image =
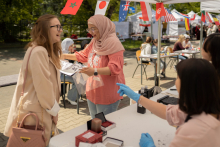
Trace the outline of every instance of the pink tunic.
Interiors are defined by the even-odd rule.
[[[95,89],[88,91],[89,85],[91,82],[93,78],[93,76],[89,77],[86,86],[87,92],[86,90],[86,95],[89,100],[95,104],[99,104],[106,105],[114,103],[119,100],[124,98],[118,94],[117,91],[119,90],[119,86],[116,85],[116,83],[121,83],[125,84],[125,80],[123,72],[123,63],[124,65],[123,52],[125,51],[120,51],[116,53],[108,55],[98,55],[94,53],[93,49],[92,44],[85,49],[79,52],[76,52],[75,54],[78,61],[83,63],[88,62],[88,67],[98,68],[109,67],[111,72],[111,75],[100,75],[102,79],[104,86],[99,87]]]
[[[184,123],[185,120],[187,115],[181,111],[180,110],[178,105],[168,105],[167,108],[166,114],[167,120],[170,125],[181,125],[177,130],[175,134],[175,136],[170,145],[170,147],[219,147],[220,145],[220,138],[219,140],[220,132],[220,121],[208,114],[208,115],[203,112],[203,113],[199,115],[195,115],[191,116],[193,118],[188,121],[189,122]]]

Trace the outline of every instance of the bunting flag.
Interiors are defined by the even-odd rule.
[[[192,15],[190,19],[190,21],[196,20],[195,19],[197,14],[196,13]]]
[[[205,23],[205,19],[206,15],[205,16],[205,11],[202,11],[201,14],[201,21]]]
[[[105,15],[108,5],[110,0],[98,0],[97,2],[95,11],[95,15],[98,14]]]
[[[145,21],[151,21],[152,14],[150,5],[149,4],[149,3],[141,1],[140,3],[141,7],[142,14],[144,22]]]
[[[176,11],[174,12],[176,13],[180,16],[184,17],[188,19],[189,19],[191,18],[187,15]]]
[[[133,7],[129,7],[129,13],[135,13],[135,8]]]
[[[219,20],[217,18],[213,17],[213,19],[216,25],[220,25],[219,22]]]
[[[189,19],[187,18],[185,18],[185,27],[188,32],[190,30]]]
[[[174,17],[169,9],[165,8],[166,16],[164,16],[165,22],[173,21],[177,21],[178,20]]]
[[[161,18],[162,16],[166,16],[166,14],[165,9],[163,3],[156,3],[156,21],[158,21],[160,17]]]
[[[84,0],[68,0],[66,3],[65,7],[64,7],[60,13],[61,14],[68,14],[75,15],[80,7],[83,1]]]
[[[205,13],[205,20],[208,20],[208,22],[212,23],[212,21],[209,15],[209,13],[204,11]],[[202,13],[203,13],[203,12],[202,11]]]
[[[131,1],[121,1],[120,4],[119,17],[119,22],[120,22],[124,21],[127,15],[128,10],[130,2]]]

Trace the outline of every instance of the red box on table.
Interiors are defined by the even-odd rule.
[[[75,137],[75,143],[76,147],[78,147],[80,142],[93,143],[91,144],[95,143],[102,142],[102,135],[99,134],[90,130],[87,130],[87,131]]]

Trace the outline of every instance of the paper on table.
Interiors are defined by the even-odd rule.
[[[87,67],[83,65],[78,63],[78,62],[74,64],[70,63],[69,62],[64,60],[60,60],[61,64],[61,68],[60,72],[67,75],[71,76],[75,74],[77,72],[84,67]]]

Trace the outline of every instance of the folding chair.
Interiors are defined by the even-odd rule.
[[[139,57],[141,53],[141,50],[137,50],[139,51],[136,51],[136,54],[137,66],[133,74],[132,78],[133,78],[136,71],[138,67],[142,65],[143,69],[144,67],[144,71],[142,72],[144,72],[146,76],[146,80],[147,78],[146,69],[148,65],[152,65],[151,64],[150,62],[146,63],[142,63],[142,64],[140,62],[140,58]]]

